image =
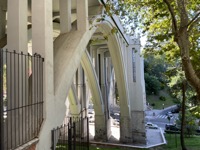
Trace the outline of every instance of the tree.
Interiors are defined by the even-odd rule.
[[[180,58],[182,63],[184,72],[187,80],[192,86],[196,90],[198,97],[199,102],[200,100],[200,65],[198,61],[200,57],[200,43],[199,45],[200,39],[200,1],[194,0],[119,0],[117,1],[108,1],[106,8],[109,16],[114,13],[121,17],[122,22],[126,28],[126,32],[134,33],[136,31],[141,31],[147,35],[148,41],[146,47],[146,53],[154,53],[161,54],[165,53],[167,59],[171,61],[175,59]]]
[[[108,1],[106,8],[108,15],[112,15],[114,13],[121,17],[122,22],[127,32],[134,33],[135,31],[139,31],[145,33],[148,39],[146,47],[146,53],[160,54],[165,54],[166,58],[170,61],[175,62],[175,60],[180,59],[181,63],[186,79],[195,90],[198,96],[198,100],[200,103],[200,65],[198,62],[200,58],[200,27],[200,1],[192,0],[119,0],[117,1]],[[182,93],[183,91],[182,100],[182,107],[185,106],[185,80],[182,85]],[[183,139],[182,135],[181,138],[182,149],[185,150],[186,148]],[[182,123],[184,126],[184,113],[183,111]]]
[[[145,80],[145,84],[146,92],[148,95],[153,95],[154,93],[156,96],[161,89],[161,84],[158,79],[154,76],[151,75],[147,73],[145,73],[144,76]]]

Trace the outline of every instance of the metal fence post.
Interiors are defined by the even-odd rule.
[[[3,51],[4,50],[0,49],[0,149],[4,150],[2,149],[4,149],[4,130],[3,115]]]
[[[70,120],[68,124],[68,149],[71,150],[72,150],[72,136],[71,123],[71,117]]]
[[[54,150],[55,150],[55,129],[54,129],[51,131],[52,135],[52,145],[51,149]]]
[[[89,150],[89,120],[87,116],[87,150]]]
[[[77,123],[73,122],[73,150],[76,150],[76,124]]]

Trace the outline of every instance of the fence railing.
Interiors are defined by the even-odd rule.
[[[52,150],[57,150],[55,149],[64,150],[89,150],[89,129],[88,118],[74,117],[70,117],[69,120],[68,124],[65,124],[52,130]]]
[[[18,53],[15,51],[0,50],[0,135],[0,149],[4,150],[9,149],[14,149],[30,141],[38,136],[41,125],[43,121],[43,65],[44,59],[40,55],[36,54],[32,56],[30,54]]]

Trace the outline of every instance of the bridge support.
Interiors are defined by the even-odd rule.
[[[125,143],[132,143],[133,139],[132,141],[132,135],[130,131],[131,131],[131,125],[130,127],[131,123],[131,118],[128,116],[120,116],[120,142]]]
[[[13,50],[27,52],[27,9],[28,3],[27,5],[27,0],[22,0],[18,1],[8,0],[8,10],[7,31],[7,44],[8,50]]]
[[[110,138],[111,134],[111,119],[108,119],[104,116],[106,115],[95,115],[95,135],[94,139],[97,141],[106,141]]]
[[[133,143],[137,143],[146,144],[146,135],[144,121],[145,123],[144,117],[145,119],[145,115],[144,111],[132,111],[131,114],[132,122],[131,127],[132,125],[132,137]]]
[[[77,29],[80,31],[85,31],[87,30],[89,26],[88,15],[88,0],[77,0]]]
[[[71,0],[59,0],[60,12],[60,30],[61,34],[69,32],[71,29]]]
[[[129,79],[129,95],[131,98],[130,102],[131,110],[131,120],[132,134],[132,138],[134,143],[139,143],[146,144],[146,140],[145,119],[146,98],[145,88],[144,77],[143,58],[139,55],[141,55],[140,48],[141,47],[139,39],[134,41],[133,42],[131,46],[130,44],[129,51],[129,60],[128,65],[129,63],[129,68],[133,68],[128,71],[128,72],[130,75],[128,81]]]

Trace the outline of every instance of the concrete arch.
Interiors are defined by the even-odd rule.
[[[57,118],[60,123],[64,117],[65,111],[64,113],[65,108],[61,109],[59,108],[64,106],[62,104],[66,100],[67,94],[71,86],[73,76],[80,63],[82,55],[83,55],[87,45],[92,36],[96,30],[94,26],[92,29],[85,32],[81,31],[72,31],[68,33],[60,35],[54,42],[54,65],[55,63],[54,70],[54,75],[55,95],[56,99],[60,101],[60,106],[58,107],[59,111],[63,110],[63,116],[61,115]],[[108,45],[113,63],[117,80],[120,99],[121,113],[122,116],[130,116],[129,104],[129,100],[127,90],[127,84],[125,74],[124,63],[122,55],[122,48],[119,44],[119,38],[114,34],[110,34],[112,27],[108,22],[104,22],[98,25],[98,27],[102,33],[109,34],[108,39]]]
[[[112,25],[109,23],[105,22],[101,24],[100,23],[99,28],[103,34],[108,35],[108,48],[110,52],[111,57],[113,64],[114,69],[117,83],[118,84],[118,88],[120,100],[120,111],[122,116],[130,116],[129,101],[128,88],[126,76],[124,62],[124,58],[122,52],[123,47],[120,44],[120,40],[117,34],[111,34],[110,32],[112,28]]]
[[[76,93],[75,90],[76,92],[74,85],[75,84],[72,84],[68,94],[68,96],[70,107],[71,114],[75,114],[78,115],[81,111],[81,106]]]
[[[93,97],[92,101],[93,101],[95,113],[97,115],[104,115],[103,99],[102,98],[101,91],[99,86],[98,81],[96,74],[96,73],[92,64],[92,62],[88,53],[87,50],[86,50],[81,59],[81,64],[87,77],[89,86],[90,89]],[[71,113],[74,114],[79,114],[81,111],[80,107],[81,109],[80,103],[78,99],[74,85],[75,84],[72,84],[68,94],[68,96],[70,104]]]
[[[59,113],[59,116],[55,119],[57,119],[58,124],[61,124],[65,115],[65,109],[66,111],[65,105],[63,105],[65,101],[73,80],[73,77],[77,69],[80,64],[81,58],[92,35],[95,32],[96,28],[92,28],[91,30],[83,31],[74,31],[72,30],[68,33],[59,35],[55,40],[54,43],[54,90],[55,98],[58,102],[57,103],[56,109]]]
[[[103,115],[104,111],[103,105],[103,101],[100,88],[98,82],[97,78],[96,73],[93,66],[89,55],[87,51],[88,50],[86,50],[82,57],[81,62],[81,64],[83,68],[88,79],[88,83],[93,97],[92,101],[93,101],[95,113],[97,115]]]

